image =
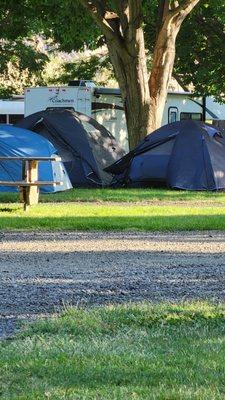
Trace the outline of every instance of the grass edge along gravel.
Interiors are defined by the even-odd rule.
[[[114,230],[131,230],[154,231],[186,231],[197,230],[201,231],[208,230],[225,230],[225,207],[218,206],[189,204],[153,205],[145,204],[135,204],[127,206],[117,203],[112,204],[80,203],[46,203],[32,206],[28,212],[24,212],[20,204],[8,204],[0,205],[0,229],[5,230],[15,229],[46,230],[78,230],[82,231],[95,230],[109,231]]]
[[[0,381],[1,399],[6,400],[18,399],[35,400],[49,399],[53,400],[70,399],[94,400],[133,399],[219,400],[224,399],[225,389],[224,383],[225,379],[225,305],[214,305],[203,302],[176,304],[153,304],[147,303],[102,306],[89,309],[68,308],[62,315],[39,321],[28,326],[23,332],[12,339],[0,342],[0,362],[1,372]]]

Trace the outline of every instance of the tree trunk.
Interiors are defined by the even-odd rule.
[[[161,125],[162,121],[163,113],[167,96],[168,85],[171,78],[175,59],[176,41],[177,35],[184,20],[187,16],[199,2],[201,0],[184,0],[183,2],[175,1],[162,0],[160,5],[159,14],[161,21],[156,42],[154,49],[152,69],[149,81],[150,97],[151,131],[158,129]]]
[[[115,1],[117,12],[112,11],[108,11],[109,2],[105,0],[80,0],[89,11],[101,29],[105,37],[115,74],[118,81],[124,103],[126,116],[130,149],[133,149],[139,141],[152,131],[158,128],[161,124],[163,112],[167,95],[168,84],[171,77],[175,55],[175,43],[177,34],[184,19],[191,11],[200,0],[184,0],[179,6],[179,1],[162,0],[159,8],[160,20],[160,27],[154,52],[152,72],[148,83],[144,36],[143,31],[142,0],[125,0]]]
[[[124,98],[124,102],[127,125],[127,127],[129,134],[129,146],[131,150],[136,146],[138,142],[144,138],[150,131],[150,96],[148,82],[148,76],[143,77],[143,66],[141,63],[131,60],[129,64],[125,66],[127,79],[126,84],[126,90]]]
[[[130,150],[134,148],[140,140],[144,138],[149,132],[150,126],[150,97],[146,59],[144,44],[144,39],[142,30],[138,34],[138,44],[134,48],[133,43],[124,49],[123,56],[121,54],[118,50],[117,43],[112,41],[107,42],[109,53],[120,88],[125,110],[127,125]]]
[[[151,132],[157,129],[161,126],[163,114],[164,109],[167,96],[168,85],[172,75],[173,68],[175,57],[175,45],[177,34],[180,29],[174,25],[170,20],[168,24],[166,20],[164,25],[159,33],[154,50],[152,68],[150,77],[149,81],[150,93],[150,107],[151,123],[150,130]]]

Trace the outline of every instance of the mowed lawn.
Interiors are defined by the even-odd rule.
[[[83,189],[77,188],[62,192],[40,195],[40,202],[44,203],[49,202],[53,203],[58,202],[104,202],[108,201],[117,202],[126,202],[130,203],[139,202],[159,202],[166,201],[170,202],[179,201],[183,202],[184,201],[210,203],[218,203],[225,204],[225,192],[199,191],[195,191],[169,190],[165,188],[155,189],[157,188],[141,189],[142,188],[134,189],[113,189],[109,188],[95,189]],[[13,203],[18,201],[18,194],[9,192],[3,193],[0,192],[0,203]]]
[[[122,189],[118,190],[108,189],[74,189],[67,192],[49,195],[41,195],[39,205],[31,207],[29,211],[24,213],[22,207],[18,202],[18,195],[9,193],[0,194],[0,229],[38,229],[91,230],[132,230],[137,229],[151,231],[194,230],[225,230],[225,193],[175,191],[163,189]]]
[[[40,400],[44,399],[59,400],[65,399],[78,400],[123,400],[127,399],[174,400],[221,400],[225,398],[225,306],[216,306],[205,303],[168,304],[154,305],[143,303],[142,304],[107,306],[90,309],[69,309],[61,316],[37,322],[14,339],[0,342],[0,399],[5,400]]]

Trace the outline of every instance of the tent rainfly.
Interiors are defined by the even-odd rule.
[[[46,139],[28,130],[15,127],[10,125],[0,124],[0,156],[7,157],[50,157],[55,156],[57,152],[53,145]],[[40,187],[41,192],[53,192],[66,190],[71,188],[72,186],[69,179],[62,162],[48,161],[43,162],[39,162],[39,181],[60,181],[64,184],[60,186],[46,186]],[[22,181],[22,161],[6,160],[8,161],[0,161],[0,181]],[[0,186],[0,191],[3,192],[9,191],[10,192],[15,192],[19,190],[16,187]]]
[[[114,175],[112,183],[114,186],[137,187],[147,187],[160,183],[172,188],[188,190],[214,190],[225,189],[225,135],[221,133],[218,129],[210,125],[195,121],[189,120],[177,122],[162,127],[146,137],[137,147],[115,163],[104,170]]]
[[[68,109],[56,108],[35,113],[25,118],[16,125],[18,126],[32,130],[51,141],[57,150],[64,164],[72,184],[75,187],[99,187],[109,185],[112,176],[104,171],[105,167],[119,159],[125,154],[124,150],[119,146],[114,137],[109,131],[95,120],[81,113]]]

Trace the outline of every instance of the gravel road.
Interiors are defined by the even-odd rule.
[[[48,315],[59,311],[64,304],[97,304],[145,300],[158,301],[162,300],[177,301],[188,299],[204,299],[218,301],[225,301],[225,232],[165,233],[167,234],[132,232],[127,233],[109,232],[105,233],[101,232],[14,232],[0,232],[0,338],[13,334],[17,320],[26,319],[30,320],[40,315]]]

